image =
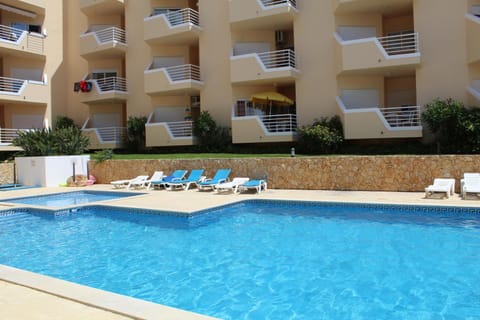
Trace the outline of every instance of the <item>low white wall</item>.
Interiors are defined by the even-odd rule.
[[[87,166],[90,156],[88,155],[83,155],[81,156],[59,156],[37,157],[19,157],[15,158],[17,174],[17,182],[23,185],[32,185],[48,187],[57,186],[67,181],[68,177],[73,176],[73,164],[75,164],[75,175],[87,175]]]

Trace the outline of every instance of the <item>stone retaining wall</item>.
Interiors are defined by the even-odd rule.
[[[359,190],[364,191],[423,191],[426,186],[432,183],[434,178],[445,177],[458,179],[456,188],[459,192],[459,180],[465,172],[480,172],[480,156],[474,155],[443,155],[409,156],[336,156],[281,158],[234,159],[200,159],[178,160],[110,160],[99,163],[90,161],[90,173],[97,178],[97,183],[108,183],[114,180],[131,178],[141,174],[152,175],[154,171],[163,171],[167,174],[176,169],[187,169],[204,168],[207,176],[211,177],[218,168],[232,168],[231,177],[252,177],[266,175],[269,187],[275,189]]]
[[[9,163],[5,162],[4,163],[0,163],[0,184],[9,184],[14,183],[14,177],[13,170],[14,166],[13,162]]]

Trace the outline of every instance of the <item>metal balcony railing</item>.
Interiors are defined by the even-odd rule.
[[[103,127],[101,128],[94,128],[94,129],[97,133],[98,136],[101,143],[121,143],[125,141],[127,134],[127,128],[125,127]]]
[[[11,144],[13,140],[17,137],[19,132],[24,132],[33,130],[35,129],[18,129],[4,128],[0,128],[0,145],[6,145]]]
[[[165,14],[167,20],[170,24],[172,26],[176,26],[184,24],[189,24],[197,26],[199,26],[199,13],[193,9],[189,8],[185,8],[177,11],[169,12]]]
[[[285,49],[284,50],[270,51],[272,52],[257,53],[259,58],[266,69],[270,69],[281,68],[285,67],[296,68],[296,64],[295,53],[292,49]]]
[[[261,3],[266,7],[284,5],[288,5],[293,7],[296,8],[296,0],[261,0]]]
[[[6,94],[19,95],[22,90],[26,84],[28,80],[9,78],[4,77],[0,77],[0,94]]]
[[[200,70],[199,66],[194,65],[190,64],[186,64],[184,65],[175,66],[164,68],[160,68],[162,69],[166,72],[171,81],[175,81],[192,80],[201,81],[200,78]]]
[[[14,44],[20,44],[20,43],[24,37],[27,37],[26,45],[26,49],[33,52],[42,54],[44,51],[44,42],[45,36],[42,34],[29,32],[24,30],[14,28],[3,25],[0,25],[0,41],[3,41]]]
[[[385,119],[391,127],[410,127],[421,126],[420,107],[418,106],[403,106],[401,107],[395,107],[379,108]]]
[[[180,121],[176,122],[167,122],[166,124],[172,136],[176,138],[188,137],[192,137],[193,133],[193,122],[191,121]]]
[[[117,27],[110,27],[97,31],[93,32],[99,43],[118,42],[124,44],[126,44],[126,34],[124,30]]]
[[[385,50],[389,55],[397,55],[404,54],[415,53],[419,52],[418,39],[418,33],[410,33],[406,34],[396,35],[391,36],[381,37],[377,38],[380,43]]]
[[[107,77],[109,78],[105,78],[90,80],[89,81],[95,82],[100,93],[106,92],[113,91],[127,92],[127,82],[125,78],[115,77]]]
[[[297,132],[297,119],[295,114],[280,114],[278,115],[270,115],[258,116],[263,123],[267,129],[268,133],[289,132]]]

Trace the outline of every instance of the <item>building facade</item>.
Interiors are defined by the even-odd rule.
[[[15,130],[49,126],[57,114],[72,117],[90,139],[92,149],[121,147],[129,116],[147,116],[146,145],[154,147],[193,145],[196,141],[192,134],[192,121],[203,111],[208,111],[219,125],[231,128],[232,143],[273,143],[295,141],[297,127],[310,124],[316,119],[338,115],[342,120],[346,140],[421,138],[424,134],[420,121],[421,107],[436,98],[454,98],[470,106],[480,107],[480,0],[207,0],[36,0],[14,1],[1,0],[0,5],[0,51],[3,76],[0,91],[1,136],[14,135]]]

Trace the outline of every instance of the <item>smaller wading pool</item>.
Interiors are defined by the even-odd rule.
[[[80,205],[100,201],[117,199],[134,196],[143,195],[143,193],[123,192],[93,191],[75,191],[73,192],[65,192],[52,194],[33,196],[14,198],[0,200],[2,202],[31,205],[53,207],[63,207],[75,205]]]

